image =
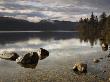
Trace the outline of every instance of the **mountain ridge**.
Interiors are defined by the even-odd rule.
[[[41,20],[41,21],[36,23],[34,22],[30,22],[26,20],[11,18],[13,17],[0,17],[0,31],[60,31],[58,30],[65,31],[76,31],[77,29],[77,22],[65,21],[52,20],[52,21],[45,20]]]

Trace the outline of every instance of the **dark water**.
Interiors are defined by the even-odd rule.
[[[25,32],[20,31],[22,32],[1,32],[0,35],[1,39],[0,37],[0,44],[12,43],[21,41],[25,41],[29,39],[36,38],[42,40],[47,40],[52,39],[56,40],[65,39],[78,38],[79,37],[78,32],[31,32],[30,31],[28,32],[29,31]]]
[[[70,77],[75,74],[72,72],[72,66],[77,62],[84,62],[88,64],[90,64],[92,65],[88,67],[88,75],[95,75],[96,73],[101,77],[103,76],[100,71],[104,70],[99,66],[103,64],[101,64],[96,67],[94,66],[97,66],[92,63],[91,63],[94,57],[97,58],[105,56],[102,54],[108,54],[107,52],[103,52],[100,45],[100,43],[97,39],[97,43],[95,43],[95,45],[91,47],[91,46],[90,42],[81,42],[79,37],[79,33],[77,32],[12,32],[10,33],[6,32],[4,33],[0,33],[0,52],[7,51],[15,51],[19,53],[19,55],[23,55],[24,53],[22,52],[27,52],[38,49],[39,48],[43,48],[47,49],[50,53],[50,56],[45,59],[40,61],[35,69],[31,69],[22,67],[20,65],[13,61],[11,61],[0,59],[0,78],[5,82],[15,82],[14,80],[18,81],[20,79],[20,82],[23,82],[25,77],[25,81],[27,78],[27,74],[31,74],[30,75],[32,82],[37,81],[42,82],[43,79],[42,78],[46,77],[48,78],[46,82],[50,81],[53,77],[50,75],[55,75],[62,76],[59,74],[61,74],[65,71],[69,72],[68,73],[69,78]],[[59,78],[54,78],[53,80],[58,79],[56,80],[60,81]],[[69,82],[69,81],[71,78],[67,79],[69,80],[65,79]],[[23,81],[21,81],[22,78]],[[64,80],[63,76],[62,77]],[[3,78],[6,77],[8,78]]]

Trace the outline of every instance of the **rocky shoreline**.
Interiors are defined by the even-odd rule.
[[[67,57],[63,56],[62,59],[57,60],[52,58],[52,56],[51,56],[45,60],[38,63],[40,63],[38,67],[37,65],[37,69],[32,70],[28,69],[22,69],[22,72],[21,70],[17,70],[19,71],[15,74],[16,76],[16,78],[20,78],[21,79],[20,82],[23,82],[25,78],[25,81],[28,81],[27,74],[28,74],[31,79],[31,81],[29,82],[50,82],[54,81],[59,82],[109,82],[110,74],[110,68],[109,70],[110,66],[110,64],[109,66],[110,61],[109,57],[108,52],[99,52],[95,53],[91,53],[91,54],[81,57],[80,54],[78,58],[77,56],[77,60],[75,60],[76,58],[74,59],[72,54],[70,57]],[[73,71],[73,68],[72,68],[76,63],[76,67],[80,66],[79,67],[79,68],[84,66],[87,70],[87,72],[80,73]],[[51,54],[51,51],[49,51],[51,55],[54,51],[53,50]],[[15,76],[12,76],[12,78],[15,78]],[[31,55],[34,53],[30,53]],[[25,73],[23,72],[24,70],[25,72]],[[22,66],[21,63],[20,65]],[[87,64],[87,68],[86,66]],[[3,82],[5,82],[4,80]],[[33,67],[34,69],[34,66]],[[21,78],[22,77],[24,78]],[[16,80],[17,82],[17,79]]]
[[[35,68],[37,65],[39,60],[45,59],[45,58],[49,56],[49,52],[46,50],[42,48],[39,49],[35,51],[37,52],[28,52],[28,53],[21,56],[20,56],[15,52],[6,52],[6,51],[1,54],[0,53],[0,58],[13,61],[17,61],[15,62],[19,64],[23,67],[28,68]]]

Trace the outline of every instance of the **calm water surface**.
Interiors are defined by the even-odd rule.
[[[11,33],[5,32],[1,32],[0,35],[0,52],[2,52],[6,50],[9,51],[15,51],[19,53],[19,55],[22,55],[26,53],[27,52],[38,49],[39,48],[43,48],[47,49],[50,53],[50,56],[45,59],[40,61],[35,69],[25,68],[20,66],[20,65],[13,61],[6,60],[0,59],[0,77],[3,81],[10,82],[11,82],[17,79],[18,80],[22,78],[22,79],[29,76],[27,75],[32,73],[32,74],[30,78],[34,81],[33,82],[37,80],[37,81],[46,75],[54,73],[54,72],[57,73],[57,72],[62,74],[65,71],[67,71],[70,76],[74,74],[72,70],[72,67],[74,63],[79,62],[84,62],[88,64],[90,64],[92,65],[88,67],[88,74],[96,74],[96,71],[102,78],[103,74],[102,75],[100,71],[104,69],[100,68],[100,66],[103,64],[99,64],[96,68],[93,63],[91,63],[93,58],[96,57],[97,59],[100,55],[100,57],[104,57],[104,54],[107,54],[107,52],[103,52],[100,46],[100,42],[98,41],[92,48],[89,42],[80,42],[80,40],[77,32],[9,32]],[[4,78],[5,77],[7,78]]]

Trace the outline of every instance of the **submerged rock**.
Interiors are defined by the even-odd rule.
[[[94,64],[95,63],[99,63],[101,61],[97,59],[93,59]]]
[[[11,60],[15,61],[19,56],[17,53],[13,52],[4,52],[0,54],[0,58],[4,59]]]
[[[82,63],[78,63],[73,66],[73,70],[76,72],[85,73],[87,72],[87,64]]]
[[[31,52],[17,58],[19,59],[16,59],[16,62],[20,64],[22,66],[28,68],[35,68],[37,65],[39,60],[41,60],[47,57],[48,55],[49,57],[49,52],[46,50],[42,48],[41,48],[35,52]]]

